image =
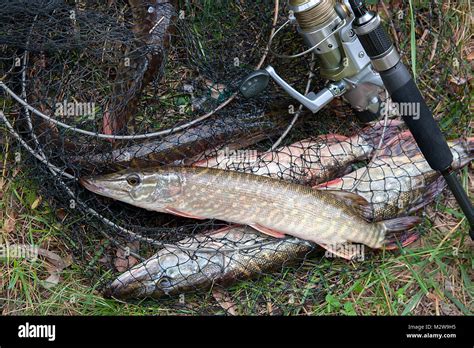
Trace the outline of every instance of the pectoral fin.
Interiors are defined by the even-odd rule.
[[[177,210],[173,208],[166,207],[165,210],[168,213],[179,216],[187,218],[202,220],[206,219],[207,218],[197,216]]]
[[[259,224],[252,224],[250,226],[260,232],[273,237],[281,239],[285,237],[285,234],[281,232],[268,228]]]

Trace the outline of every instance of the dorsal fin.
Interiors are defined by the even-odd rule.
[[[352,208],[365,220],[370,221],[373,219],[373,211],[371,206],[369,202],[363,197],[357,194],[345,191],[335,190],[327,190],[323,192],[329,193],[335,196],[338,200],[342,202],[346,205]]]

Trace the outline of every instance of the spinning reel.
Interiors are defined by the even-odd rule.
[[[243,81],[240,90],[245,97],[252,97],[262,92],[267,86],[271,78],[291,96],[314,113],[320,110],[337,97],[341,97],[353,107],[362,122],[372,121],[380,117],[381,96],[385,90],[383,82],[379,74],[373,69],[370,59],[353,29],[352,25],[355,18],[348,1],[340,2],[333,0],[289,0],[290,13],[289,18],[272,36],[270,42],[287,26],[296,24],[298,33],[302,36],[309,49],[294,55],[283,55],[273,51],[270,43],[270,51],[277,57],[289,59],[295,59],[310,53],[314,53],[320,68],[320,75],[330,81],[324,89],[317,93],[311,92],[306,95],[301,94],[280,77],[272,66],[254,72]]]

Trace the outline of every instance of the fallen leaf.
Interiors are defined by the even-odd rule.
[[[16,169],[15,167],[12,173],[12,178],[15,178],[18,174],[20,171],[20,167],[16,167]]]
[[[227,87],[225,85],[217,83],[215,83],[209,80],[205,80],[206,87],[210,90],[211,94],[211,98],[216,100],[220,98],[223,93],[227,90]]]
[[[48,263],[46,267],[50,275],[48,277],[44,282],[43,285],[46,289],[50,289],[57,285],[60,281],[61,272],[66,268],[72,264],[72,257],[73,256],[69,255],[64,259],[55,253],[38,247],[38,255],[43,257],[47,259]]]
[[[467,80],[467,79],[459,77],[453,76],[451,76],[450,81],[451,82],[459,86],[466,84]]]
[[[60,208],[56,210],[56,215],[60,221],[64,221],[66,219],[67,215],[67,213],[65,209],[61,208]]]
[[[227,291],[223,289],[215,287],[212,291],[212,294],[214,298],[223,309],[229,314],[233,316],[237,316],[238,314],[236,311],[236,304],[232,301],[230,296]]]
[[[470,61],[474,60],[474,50],[468,54],[467,59],[469,61]]]
[[[2,228],[5,233],[7,234],[12,232],[15,230],[16,220],[15,214],[13,212],[9,212],[11,213],[6,214],[6,218],[4,221],[3,228]]]
[[[139,241],[135,241],[130,243],[127,243],[126,248],[118,248],[116,252],[116,256],[114,260],[114,264],[116,269],[120,272],[124,272],[132,267],[137,264],[138,264],[138,260],[134,257],[130,255],[130,252],[134,252],[138,251],[139,247]]]
[[[41,202],[42,201],[42,197],[40,195],[38,198],[37,197],[33,203],[32,202],[31,209],[34,210],[35,210]]]

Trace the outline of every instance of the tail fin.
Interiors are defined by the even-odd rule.
[[[421,196],[415,201],[411,203],[407,214],[411,214],[417,211],[430,204],[442,193],[446,186],[446,182],[443,177],[439,177],[433,182],[428,185],[424,190]]]
[[[474,156],[474,137],[467,137],[465,143],[466,143],[466,147],[468,151],[471,156]]]
[[[385,249],[392,250],[398,248],[399,244],[403,247],[408,245],[416,241],[419,237],[419,233],[416,231],[407,231],[409,230],[422,221],[422,219],[418,217],[410,216],[405,217],[397,218],[384,221],[382,223],[386,229],[384,245]],[[394,233],[396,232],[400,232],[403,231],[403,233]]]
[[[467,165],[474,160],[474,137],[468,137],[466,138],[462,138],[450,141],[448,143],[453,154],[454,158],[452,165],[453,169],[457,170],[462,168]]]
[[[397,134],[403,131],[405,126],[404,122],[399,120],[393,119],[388,121],[386,127],[384,127],[385,121],[378,121],[366,127],[362,130],[360,134],[366,141],[370,141],[374,146],[378,146],[383,134],[383,139],[382,143],[385,143],[395,136]]]
[[[408,231],[403,233],[390,235],[385,241],[385,246],[384,246],[386,250],[394,250],[399,248],[399,246],[404,247],[409,246],[407,245],[411,244],[416,241],[420,238],[420,233],[416,231]]]
[[[381,156],[402,156],[413,157],[421,153],[421,152],[414,138],[410,131],[406,131],[396,135],[389,140],[384,147],[381,152]]]
[[[386,220],[382,222],[386,229],[386,233],[397,232],[405,231],[410,229],[421,222],[423,220],[419,217],[413,216],[406,216],[408,217],[394,218],[396,219]]]

